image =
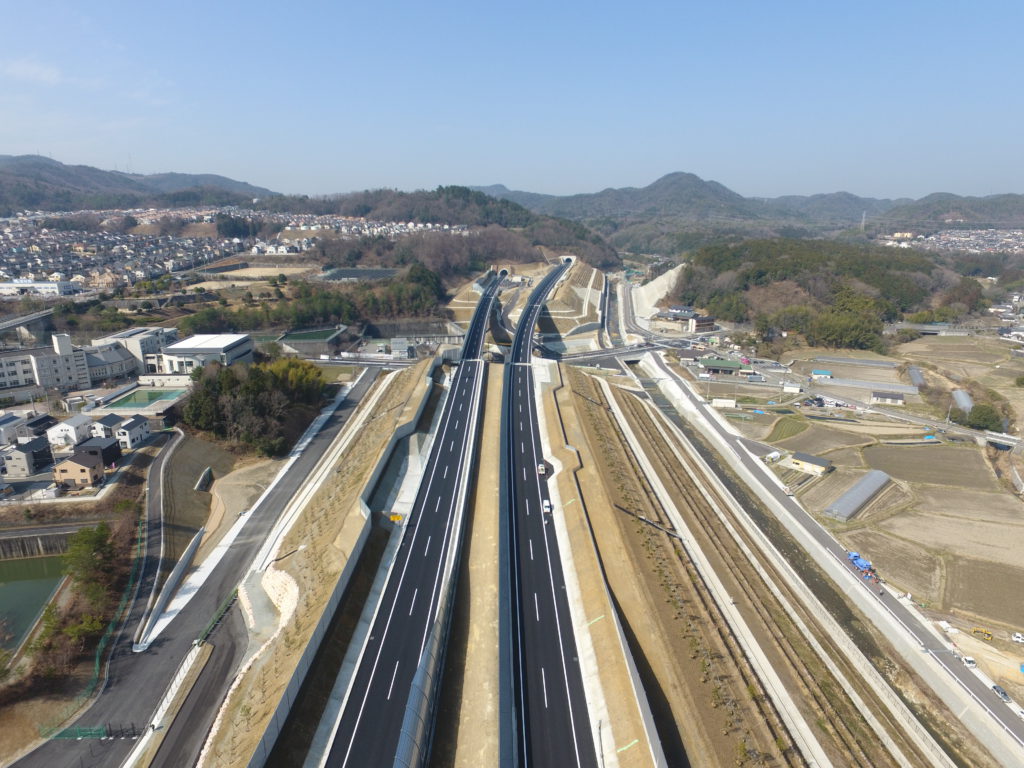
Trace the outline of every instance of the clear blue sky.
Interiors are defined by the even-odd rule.
[[[3,13],[4,43],[0,50],[0,154],[43,153],[63,162],[148,173],[167,171],[218,173],[281,191],[316,194],[382,187],[431,188],[439,184],[504,184],[514,189],[563,194],[646,184],[671,171],[690,171],[750,197],[845,191],[872,197],[919,197],[936,190],[976,195],[1024,191],[1024,102],[1020,99],[1024,5],[1018,2],[718,2],[563,2],[397,1],[343,2],[95,2],[36,0],[7,5]]]

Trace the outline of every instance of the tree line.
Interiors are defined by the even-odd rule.
[[[189,399],[181,413],[185,424],[197,430],[209,432],[222,439],[250,447],[269,457],[279,455],[288,448],[286,422],[298,406],[318,406],[325,387],[323,372],[310,362],[291,358],[282,358],[268,363],[221,365],[214,363],[195,371]]]

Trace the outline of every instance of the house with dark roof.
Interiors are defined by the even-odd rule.
[[[4,456],[7,478],[24,478],[32,476],[53,462],[50,442],[44,437],[37,437],[28,441],[14,445]]]
[[[905,405],[905,396],[901,393],[874,391],[871,394],[870,404],[878,404],[902,406]]]
[[[16,435],[20,438],[33,438],[45,435],[47,430],[58,423],[58,420],[48,413],[44,413],[27,419],[25,423],[20,425],[16,429]]]
[[[91,430],[92,437],[114,438],[118,428],[123,421],[122,417],[115,414],[107,414],[92,423]]]
[[[92,437],[76,446],[75,450],[76,454],[82,452],[96,455],[100,457],[104,467],[110,467],[116,463],[122,456],[122,451],[119,443],[117,439],[113,437]]]
[[[84,453],[76,453],[68,458],[61,461],[54,467],[53,474],[54,482],[58,487],[76,489],[88,487],[94,487],[102,483],[104,478],[104,471],[102,461],[99,455]]]
[[[832,469],[832,462],[828,459],[823,458],[800,452],[796,452],[791,455],[789,460],[791,465],[798,470],[821,476]]]
[[[115,436],[119,443],[122,450],[125,451],[133,450],[147,440],[150,435],[150,429],[149,420],[140,415],[136,415],[123,422],[117,430]]]

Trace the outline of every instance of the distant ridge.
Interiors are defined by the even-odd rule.
[[[580,220],[605,218],[670,219],[677,223],[754,222],[781,221],[811,225],[849,226],[860,222],[863,214],[875,219],[900,205],[912,201],[865,198],[843,192],[805,196],[787,196],[776,198],[746,198],[715,181],[704,180],[692,173],[676,172],[665,175],[646,187],[609,188],[597,193],[557,196],[509,190],[503,185],[472,188],[492,195],[511,200],[537,212]]]
[[[0,155],[0,216],[24,209],[62,210],[128,207],[156,204],[176,205],[199,204],[231,204],[273,194],[270,190],[218,175],[169,173],[146,175],[107,171],[84,165],[69,165],[38,155]]]

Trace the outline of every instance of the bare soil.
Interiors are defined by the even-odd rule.
[[[911,592],[917,600],[942,605],[946,578],[944,559],[936,553],[923,548],[916,542],[895,537],[878,531],[865,529],[849,532],[842,537],[849,549],[859,552],[873,563],[881,577],[889,584],[901,591]]]
[[[809,453],[813,455],[819,455],[824,454],[832,449],[865,444],[872,442],[869,438],[837,431],[811,422],[807,429],[793,437],[778,441],[777,445],[789,450]],[[833,458],[830,454],[827,458]]]
[[[1024,627],[1024,602],[1021,598],[1021,591],[1024,584],[1024,568],[1019,566],[1020,561],[1018,548],[1018,566],[959,557],[950,559],[947,601],[951,609],[972,616],[993,618],[1008,627],[1019,628]]]
[[[912,482],[946,485],[983,491],[999,491],[999,486],[985,459],[974,446],[931,445],[915,446],[892,446],[878,445],[864,449],[864,457],[869,466],[886,472],[892,476]]]
[[[182,439],[165,465],[164,508],[165,562],[172,564],[176,562],[188,544],[202,526],[208,522],[212,498],[210,491],[196,491],[195,486],[206,467],[211,467],[215,479],[222,478],[232,471],[238,460],[238,456],[213,443],[187,433]]]

